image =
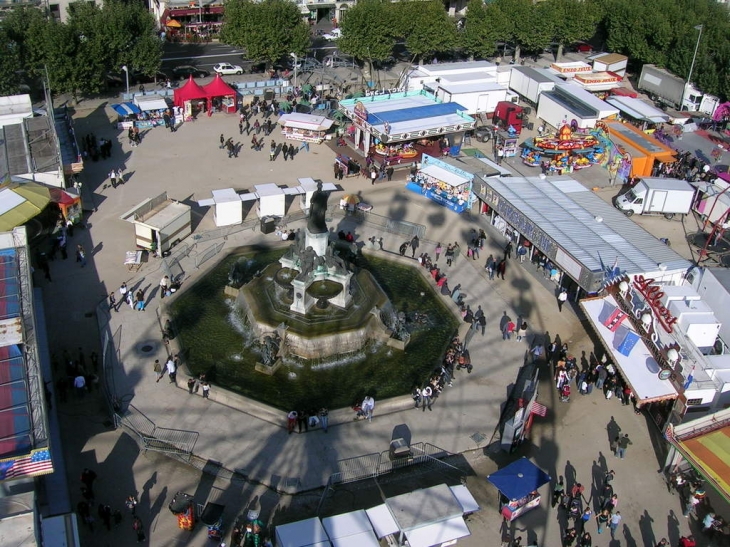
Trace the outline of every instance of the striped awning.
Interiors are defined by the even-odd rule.
[[[139,114],[141,111],[139,107],[133,103],[129,102],[123,102],[125,103],[113,104],[111,106],[119,115],[124,117],[129,116],[135,114]]]
[[[538,416],[545,417],[547,413],[547,407],[536,401],[534,401],[532,405],[531,412],[531,414],[538,415]]]

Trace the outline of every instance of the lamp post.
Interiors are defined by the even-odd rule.
[[[680,110],[684,110],[684,101],[687,87],[691,85],[691,79],[693,72],[694,67],[703,29],[703,25],[701,23],[693,28],[699,31],[695,49],[694,48],[694,52],[686,84],[683,91],[682,98],[682,103],[680,106]]]
[[[298,63],[298,56],[294,53],[290,53],[290,56],[293,58],[294,62],[294,88],[296,89],[297,85],[297,81]]]
[[[129,95],[129,73],[128,68],[125,64],[120,68],[125,72],[126,88],[126,94]]]

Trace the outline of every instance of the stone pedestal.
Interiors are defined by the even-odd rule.
[[[305,249],[311,247],[319,257],[324,257],[329,243],[329,232],[317,234],[310,233],[310,232],[307,228],[305,231]]]
[[[312,300],[310,296],[305,292],[308,287],[308,282],[298,279],[292,280],[293,292],[293,302],[289,309],[293,312],[305,315],[313,303],[308,303],[308,300]]]

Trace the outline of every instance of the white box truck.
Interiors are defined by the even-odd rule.
[[[635,214],[663,214],[667,219],[671,219],[677,214],[687,214],[690,210],[695,194],[695,188],[685,181],[680,179],[647,177],[641,179],[632,189],[614,199],[614,206],[629,216]]]
[[[518,94],[526,101],[536,106],[539,101],[539,97],[542,92],[552,90],[556,84],[564,83],[564,81],[546,69],[542,69],[522,66],[516,66],[512,68],[510,76],[509,87]]]

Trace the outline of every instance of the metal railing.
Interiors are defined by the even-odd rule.
[[[130,404],[124,411],[115,413],[115,426],[125,428],[137,441],[145,451],[150,450],[172,455],[184,461],[190,461],[199,433],[195,431],[157,427],[154,422],[143,413]]]

